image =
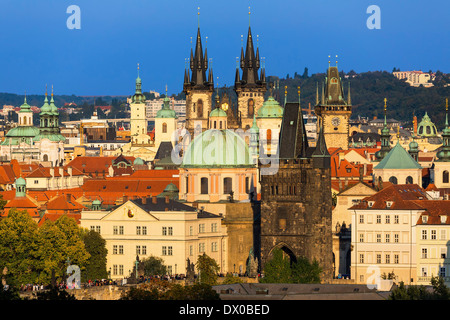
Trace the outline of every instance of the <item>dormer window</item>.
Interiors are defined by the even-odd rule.
[[[447,220],[447,216],[445,215],[441,215],[440,218],[441,224],[445,224]]]
[[[368,203],[368,207],[371,208],[374,204],[374,202],[373,201],[369,201]]]
[[[391,201],[386,201],[386,207],[389,208],[392,206],[393,202]]]
[[[426,224],[428,220],[428,216],[427,215],[423,215],[422,218],[422,223]]]

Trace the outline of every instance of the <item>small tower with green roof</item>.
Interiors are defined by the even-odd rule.
[[[391,149],[390,144],[390,130],[387,126],[386,112],[387,108],[387,100],[388,99],[384,98],[384,126],[382,130],[381,131],[381,149],[375,153],[376,160],[379,161],[383,160],[385,156],[389,153]]]
[[[434,161],[432,173],[434,182],[437,188],[450,188],[450,130],[448,118],[448,97],[446,100],[446,111],[445,126],[442,132],[442,136],[443,144],[440,148],[436,155],[438,159]]]
[[[170,106],[171,101],[168,95],[167,88],[166,84],[166,93],[164,98],[162,107],[157,113],[155,119],[155,144],[156,150],[158,149],[160,144],[164,141],[168,142],[172,142],[172,134],[176,131],[177,127],[177,117],[176,113]]]

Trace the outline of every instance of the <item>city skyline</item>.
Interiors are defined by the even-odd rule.
[[[336,56],[340,70],[361,72],[380,70],[392,71],[394,67],[404,70],[438,70],[449,72],[449,66],[445,58],[450,52],[444,41],[450,33],[445,27],[444,13],[449,4],[435,2],[424,4],[418,1],[376,2],[350,0],[340,4],[326,0],[317,3],[286,0],[276,7],[270,1],[246,2],[231,1],[214,3],[203,1],[153,1],[144,3],[136,1],[99,1],[92,3],[85,1],[48,1],[36,3],[25,1],[3,1],[0,7],[0,26],[7,31],[0,34],[0,42],[5,49],[0,53],[2,75],[0,82],[1,91],[19,94],[44,94],[46,84],[55,86],[55,94],[96,95],[129,95],[133,94],[138,62],[144,91],[153,90],[163,92],[167,83],[169,94],[182,92],[185,61],[189,57],[192,37],[195,43],[198,17],[203,44],[208,47],[208,57],[213,59],[214,84],[233,86],[237,58],[240,54],[242,34],[245,44],[250,20],[254,39],[258,34],[261,57],[265,57],[266,75],[284,77],[288,74],[301,73],[306,66],[310,73],[325,73],[331,55],[331,64],[335,66]],[[371,15],[365,12],[371,4],[379,5],[381,12],[381,29],[367,29],[366,22]],[[68,30],[66,23],[71,15],[65,11],[74,4],[80,7],[81,29]]]

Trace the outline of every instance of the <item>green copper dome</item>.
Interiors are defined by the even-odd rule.
[[[257,115],[258,118],[282,118],[283,114],[283,109],[277,101],[271,96],[269,96],[269,98],[263,103],[262,107],[258,110]]]
[[[144,163],[144,161],[140,158],[139,157],[134,160],[133,165],[143,165]]]
[[[212,117],[225,117],[226,119],[227,115],[226,112],[221,108],[218,107],[211,111],[210,115],[210,119]]]
[[[59,115],[58,109],[57,108],[55,104],[54,105],[53,95],[52,93],[50,104],[51,111],[49,112],[53,115]]]
[[[164,99],[163,105],[161,109],[157,112],[156,118],[177,118],[176,113],[175,111],[170,108],[170,98],[166,96]]]
[[[418,126],[418,135],[422,137],[436,137],[437,135],[437,131],[436,127],[427,114],[426,112],[425,114]]]
[[[237,134],[230,130],[221,130],[211,129],[203,132],[192,141],[184,155],[181,167],[188,168],[202,167],[203,168],[230,168],[253,167],[252,158],[247,145],[243,139]]]
[[[20,111],[18,112],[29,112],[27,113],[32,112],[31,109],[30,105],[27,104],[26,97],[24,98],[24,102],[20,107]]]
[[[7,132],[6,137],[17,138],[33,138],[37,135],[39,134],[39,129],[33,126],[20,126],[13,128]]]
[[[52,110],[51,109],[50,105],[48,103],[47,92],[45,95],[44,105],[41,107],[40,114],[43,115],[49,114],[50,115]]]

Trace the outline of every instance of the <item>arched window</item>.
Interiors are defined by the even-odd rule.
[[[395,176],[391,176],[389,179],[389,182],[393,184],[397,184],[398,182],[396,177]]]
[[[227,177],[229,178],[224,178],[223,183],[223,193],[226,194],[230,194],[230,193],[232,190],[232,178],[231,178]]]
[[[46,154],[44,154],[43,159],[43,161],[48,161],[48,155]]]
[[[197,117],[199,118],[203,118],[203,102],[200,98],[197,102]]]
[[[24,125],[27,125],[27,117],[24,117]]]
[[[204,177],[202,178],[201,179],[201,194],[208,194],[208,178]]]
[[[164,123],[162,125],[162,133],[167,133],[167,125],[168,124]]]
[[[443,183],[449,183],[449,171],[445,170],[443,173]]]
[[[253,99],[249,99],[248,102],[248,117],[253,117],[254,113],[254,101]]]
[[[409,175],[406,179],[406,184],[413,184],[413,178],[410,176]]]

